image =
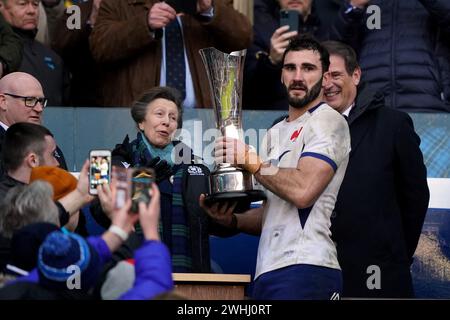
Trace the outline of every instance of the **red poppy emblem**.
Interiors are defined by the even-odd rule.
[[[293,142],[297,139],[301,132],[303,127],[301,127],[301,128],[293,132],[293,134],[291,136],[290,140]]]

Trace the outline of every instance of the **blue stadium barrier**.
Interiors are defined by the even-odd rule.
[[[416,294],[420,298],[450,298],[450,114],[411,114],[417,132],[421,138],[421,145],[427,169],[431,194],[430,206],[412,268]],[[91,149],[111,149],[128,134],[132,140],[137,133],[128,108],[89,108],[49,107],[45,109],[44,123],[54,134],[58,144],[63,151],[70,169],[78,172]],[[241,234],[227,239],[211,237],[211,254],[216,270],[226,273],[242,273],[254,275],[258,237]],[[194,125],[201,123],[202,131],[215,127],[212,109],[185,109],[183,127],[193,135]],[[253,111],[247,110],[243,112],[244,131],[250,128],[259,129],[267,129],[275,119],[287,113],[276,111]]]

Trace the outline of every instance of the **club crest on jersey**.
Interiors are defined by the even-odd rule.
[[[189,166],[187,172],[191,175],[201,175],[201,176],[205,175],[202,169],[203,168],[201,168],[197,166]]]
[[[300,134],[303,128],[303,127],[299,128],[298,130],[294,131],[290,138],[291,142],[295,142],[298,137]]]

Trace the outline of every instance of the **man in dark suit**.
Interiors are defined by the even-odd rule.
[[[348,119],[351,137],[351,150],[349,164],[339,192],[332,218],[332,235],[337,244],[338,259],[343,272],[343,291],[345,297],[360,297],[405,298],[414,296],[410,268],[421,231],[428,205],[429,193],[426,177],[426,170],[419,146],[420,140],[414,129],[412,120],[407,114],[386,106],[383,94],[374,92],[366,85],[360,84],[361,73],[354,50],[341,43],[329,41],[324,44],[330,54],[330,80],[324,84],[324,96],[327,103]]]

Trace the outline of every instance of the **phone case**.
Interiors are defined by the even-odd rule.
[[[134,168],[131,172],[131,190],[132,208],[132,212],[138,212],[138,203],[143,202],[147,204],[150,202],[151,198],[147,190],[151,190],[152,183],[155,181],[155,171],[151,168]]]
[[[299,15],[298,11],[294,10],[281,10],[280,13],[280,27],[283,26],[287,25],[289,26],[289,30],[287,31],[298,31],[299,23]]]
[[[131,181],[130,172],[132,171],[127,169],[123,167],[112,166],[112,178],[116,183],[116,194],[114,204],[115,209],[119,209],[123,207],[130,196]]]
[[[89,159],[90,163],[89,170],[89,193],[94,195],[98,194],[96,189],[98,185],[110,183],[111,179],[111,152],[108,150],[92,150],[89,154]]]

